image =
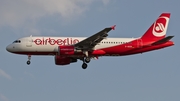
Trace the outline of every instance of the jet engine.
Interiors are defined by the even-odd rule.
[[[58,55],[56,55],[55,58],[55,64],[58,65],[67,65],[71,63],[77,62],[77,59],[72,58],[68,57],[62,57]]]

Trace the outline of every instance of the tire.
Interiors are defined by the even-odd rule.
[[[85,63],[83,63],[82,66],[83,69],[86,69],[87,68],[87,64]]]
[[[31,62],[29,61],[27,61],[27,65],[30,65]]]
[[[89,63],[91,59],[89,58],[85,58],[85,62],[88,63]]]

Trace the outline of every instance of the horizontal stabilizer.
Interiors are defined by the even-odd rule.
[[[153,45],[157,45],[162,44],[167,42],[175,36],[170,36],[166,37],[151,44]]]

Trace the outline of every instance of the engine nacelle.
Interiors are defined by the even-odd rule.
[[[74,62],[77,62],[77,59],[75,59],[68,57],[62,57],[58,55],[56,55],[55,58],[55,64],[58,65],[67,65]]]

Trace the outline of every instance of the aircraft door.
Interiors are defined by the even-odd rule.
[[[27,37],[26,43],[26,47],[32,47],[32,43],[33,41],[31,35],[28,39]]]
[[[140,48],[142,47],[142,39],[138,39],[137,42],[137,47]]]

